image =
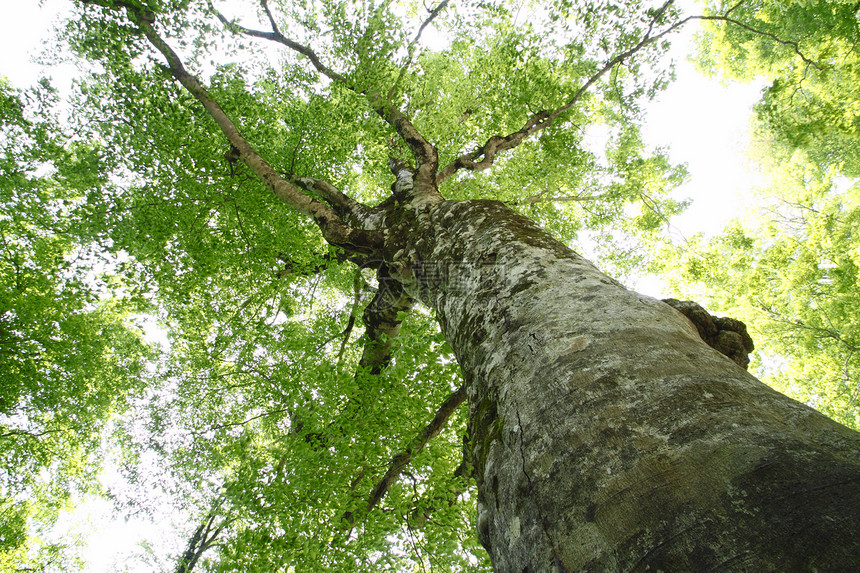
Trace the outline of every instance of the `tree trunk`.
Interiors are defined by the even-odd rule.
[[[390,266],[412,295],[432,307],[462,369],[468,387],[470,447],[478,488],[478,533],[498,572],[651,571],[849,571],[860,563],[860,435],[769,388],[702,341],[689,320],[665,303],[631,292],[501,203],[484,201],[444,202],[429,206],[399,232],[401,237],[420,237],[396,255]]]

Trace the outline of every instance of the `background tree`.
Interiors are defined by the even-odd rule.
[[[744,220],[736,221],[711,241],[692,240],[683,246],[683,253],[666,258],[671,261],[661,274],[684,296],[697,296],[707,307],[746,317],[758,346],[755,370],[774,388],[812,405],[848,426],[858,428],[857,320],[859,304],[857,297],[858,265],[855,231],[858,215],[857,186],[847,186],[830,171],[810,163],[802,150],[778,159],[772,146],[767,146],[767,159],[779,162],[770,169],[771,187],[763,189],[758,207]]]
[[[686,21],[669,3],[660,6],[478,3],[422,7],[397,3],[260,3],[256,25],[195,2],[81,2],[64,35],[74,53],[99,64],[79,85],[71,129],[90,146],[105,177],[91,182],[78,204],[85,226],[76,235],[116,257],[129,257],[132,280],[155,302],[170,337],[170,365],[139,402],[146,414],[121,418],[127,476],[139,494],[164,489],[184,512],[199,517],[175,548],[178,570],[324,570],[487,569],[475,530],[502,571],[521,558],[541,568],[676,566],[775,557],[801,562],[852,555],[844,508],[801,488],[805,512],[796,520],[767,502],[768,518],[751,518],[771,496],[786,498],[811,481],[850,497],[856,437],[752,382],[743,371],[705,346],[687,321],[667,305],[632,295],[500,203],[455,200],[493,197],[515,206],[568,242],[583,228],[600,231],[604,245],[620,247],[655,234],[679,205],[666,197],[684,172],[644,147],[637,130],[641,102],[666,83],[658,55],[669,33]],[[689,553],[687,534],[732,539],[732,549]],[[735,484],[749,499],[723,498],[732,507],[713,510],[714,499],[693,494]],[[593,150],[583,142],[590,124],[606,125],[607,148]],[[427,50],[419,40],[433,26],[451,35],[438,51]],[[792,535],[805,529],[838,549],[812,551]],[[257,46],[266,39],[285,48],[275,66]],[[633,500],[647,499],[634,520],[616,519]],[[579,542],[546,543],[576,527]],[[770,522],[781,524],[782,545],[767,536]],[[573,381],[581,385],[574,399],[557,399]],[[640,490],[665,486],[655,498]],[[469,393],[470,412],[457,409]]]
[[[851,178],[860,175],[857,152],[858,114],[857,40],[858,36],[857,5],[846,2],[792,2],[777,6],[763,2],[711,3],[708,8],[718,15],[730,9],[730,15],[747,26],[724,24],[708,28],[700,47],[700,64],[703,69],[733,79],[766,78],[769,82],[756,109],[760,130],[777,143],[785,145],[790,149],[803,149],[813,163],[824,168],[832,167]],[[773,41],[781,33],[783,41]]]

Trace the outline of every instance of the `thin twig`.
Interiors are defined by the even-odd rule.
[[[549,185],[545,190],[537,194],[521,199],[508,202],[511,205],[546,203],[584,202],[593,201],[600,199],[602,195],[588,195],[581,193],[573,195],[553,196],[549,196]]]
[[[21,436],[26,437],[31,439],[35,439],[39,438],[48,434],[57,433],[65,431],[61,429],[50,430],[46,430],[36,433],[31,432],[24,430],[14,429],[0,434],[0,438],[8,438],[14,436]]]
[[[253,417],[238,422],[234,422],[219,424],[217,424],[204,431],[196,431],[192,432],[192,435],[202,435],[216,430],[245,425],[255,420],[281,413],[287,412],[289,408],[284,408],[276,410],[268,411]]]
[[[448,4],[450,0],[444,0],[434,9],[429,11],[429,15],[421,25],[416,35],[407,48],[408,54],[407,60],[401,67],[398,77],[392,86],[388,93],[387,98],[390,102],[393,99],[396,89],[402,80],[412,62],[414,55],[415,47],[425,29],[432,21]]]
[[[772,33],[756,29],[737,20],[727,17],[727,14],[722,16],[693,16],[689,18],[692,19],[707,21],[721,21],[735,25],[754,34],[766,37],[782,45],[791,47],[797,56],[806,64],[820,71],[822,68],[818,63],[808,57],[801,51],[798,43],[794,41],[784,40]]]
[[[227,19],[220,11],[215,8],[211,0],[207,0],[210,9],[228,30],[234,33],[247,35],[276,42],[286,46],[292,50],[305,56],[310,60],[315,69],[333,81],[348,85],[349,83],[344,76],[325,65],[314,51],[309,47],[285,37],[278,29],[265,0],[261,0],[268,15],[273,29],[271,33],[247,28]]]

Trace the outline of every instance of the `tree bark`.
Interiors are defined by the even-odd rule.
[[[468,387],[470,448],[478,487],[478,533],[498,572],[654,571],[849,571],[858,565],[860,526],[860,435],[769,388],[703,342],[688,319],[667,304],[629,291],[502,203],[485,201],[445,202],[428,205],[392,231],[411,244],[392,258],[391,267],[411,295],[432,307],[462,369]]]

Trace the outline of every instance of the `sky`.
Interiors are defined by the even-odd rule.
[[[644,136],[650,144],[670,147],[670,156],[674,161],[687,163],[690,174],[690,181],[678,189],[677,195],[693,197],[694,201],[690,208],[673,223],[687,237],[699,232],[710,235],[719,231],[728,220],[739,214],[739,208],[743,206],[745,196],[758,182],[755,171],[750,169],[745,153],[749,140],[749,122],[753,104],[760,99],[763,83],[759,81],[727,86],[718,79],[703,77],[691,62],[682,59],[676,63],[678,80],[649,107]],[[689,30],[682,39],[689,43],[692,35]]]
[[[693,199],[691,207],[673,222],[674,231],[687,238],[699,232],[709,235],[717,233],[727,221],[741,213],[745,197],[756,184],[755,174],[748,169],[744,151],[748,141],[747,130],[751,107],[759,97],[762,85],[756,83],[727,86],[698,74],[691,63],[685,61],[683,54],[689,50],[691,35],[690,30],[676,42],[677,81],[649,107],[644,134],[647,143],[668,147],[673,161],[687,163],[691,179],[675,193],[678,198],[689,197]],[[68,0],[45,0],[41,9],[37,0],[0,0],[4,4],[3,16],[0,20],[0,53],[4,54],[0,67],[0,75],[7,76],[15,87],[24,87],[37,81],[44,73],[30,58],[41,49],[42,42],[52,36],[50,23],[56,21],[56,14],[69,5]],[[105,502],[93,502],[84,514],[72,514],[67,520],[82,533],[99,528],[88,550],[89,571],[107,571],[118,556],[117,550],[134,551],[135,542],[142,530],[154,534],[143,519],[126,523],[109,521],[111,507]],[[664,298],[672,293],[662,292],[663,286],[657,281],[644,280],[634,286],[644,294]],[[55,75],[54,85],[60,88],[68,84],[70,69]]]
[[[0,63],[0,74],[9,78],[15,87],[22,87],[36,82],[42,75],[40,68],[30,63],[30,58],[39,51],[43,42],[52,37],[52,23],[56,20],[56,16],[69,4],[69,0],[45,0],[41,3],[37,0],[0,0],[3,6],[3,18],[0,18],[0,48],[4,57]]]

